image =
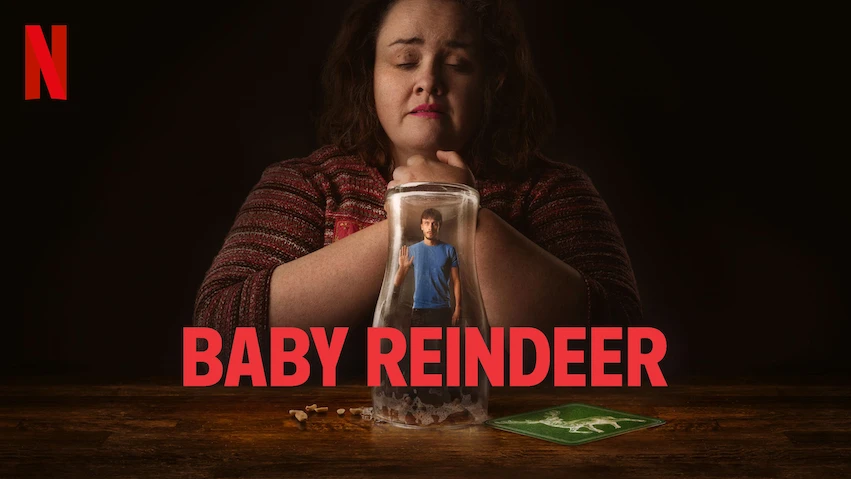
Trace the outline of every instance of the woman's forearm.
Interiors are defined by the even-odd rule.
[[[476,236],[477,269],[482,296],[491,326],[533,326],[544,329],[567,324],[584,324],[586,293],[584,281],[578,272],[528,239],[488,209],[481,209]],[[354,326],[375,309],[386,265],[388,241],[387,221],[385,220],[307,255],[277,267],[271,277],[269,321],[270,326]]]
[[[580,273],[527,238],[491,211],[483,208],[479,213],[476,237],[476,265],[482,296],[490,325],[500,327],[533,326],[545,331],[555,326],[584,324],[586,311],[586,287]]]
[[[274,271],[271,278],[270,293],[269,322],[270,327],[289,326],[306,328],[313,326],[355,326],[374,311],[380,291],[386,263],[388,243],[387,221],[384,220],[309,254],[279,266]]]

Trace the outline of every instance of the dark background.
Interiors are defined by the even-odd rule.
[[[3,70],[13,78],[4,91],[15,106],[7,110],[4,187],[7,290],[3,376],[57,375],[117,378],[181,374],[181,327],[190,325],[195,294],[242,201],[268,163],[308,154],[316,147],[314,122],[321,99],[319,77],[325,53],[336,32],[346,1],[318,1],[194,7],[147,2],[111,10],[101,6],[33,3],[4,34],[11,52]],[[846,211],[839,206],[847,194],[837,164],[845,161],[825,141],[840,129],[827,120],[838,90],[838,30],[829,25],[832,13],[778,6],[721,5],[715,2],[617,7],[589,3],[522,1],[535,59],[555,104],[559,127],[547,149],[551,157],[576,164],[589,174],[617,219],[633,262],[648,324],[660,328],[668,338],[669,352],[661,367],[670,382],[695,374],[800,376],[849,370],[844,348],[849,308],[843,279]],[[23,101],[23,25],[68,24],[68,101],[37,100]]]

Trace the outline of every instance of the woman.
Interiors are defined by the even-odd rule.
[[[551,129],[552,115],[546,93],[535,73],[518,15],[509,2],[497,0],[366,0],[353,5],[332,48],[324,75],[326,109],[320,125],[324,146],[307,157],[283,160],[268,167],[246,200],[198,292],[194,324],[216,328],[223,336],[228,349],[236,326],[255,327],[263,338],[269,326],[346,326],[363,331],[370,323],[384,275],[389,240],[383,199],[387,188],[410,181],[460,182],[477,188],[481,196],[476,245],[477,268],[485,308],[492,326],[535,326],[545,331],[557,325],[609,324],[624,325],[641,319],[641,306],[630,262],[612,215],[587,176],[578,167],[550,162],[538,153],[543,139]]]

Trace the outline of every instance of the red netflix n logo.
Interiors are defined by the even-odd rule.
[[[51,100],[67,100],[67,25],[51,25],[51,48],[48,48],[44,34],[40,25],[25,25],[25,100],[40,99],[40,78],[42,74]]]

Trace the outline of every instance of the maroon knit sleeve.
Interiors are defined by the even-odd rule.
[[[324,223],[324,200],[316,189],[292,162],[281,162],[268,167],[246,198],[220,250],[206,274],[195,300],[194,325],[215,328],[223,338],[223,351],[230,351],[236,327],[255,327],[262,343],[268,332],[269,292],[271,274],[275,267],[319,249],[323,246]]]
[[[580,272],[584,278],[587,295],[587,324],[592,325],[616,325],[624,326],[641,321],[642,311],[637,287],[629,257],[612,213],[586,174],[579,168],[568,165],[557,165],[545,171],[531,188],[528,214],[531,239],[551,253]]]

